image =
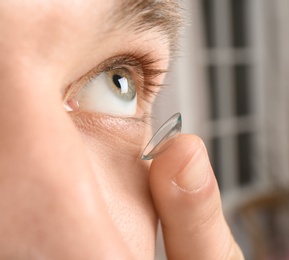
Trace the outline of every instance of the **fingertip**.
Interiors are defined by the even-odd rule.
[[[168,149],[154,159],[151,165],[150,172],[150,181],[153,189],[155,188],[159,189],[163,187],[170,190],[173,189],[177,189],[184,192],[195,192],[205,188],[207,181],[214,178],[208,156],[206,148],[201,138],[195,135],[181,135]],[[212,174],[213,178],[209,178]]]
[[[152,195],[158,211],[160,215],[164,217],[163,220],[170,219],[166,211],[174,211],[176,206],[185,211],[187,207],[200,209],[201,208],[207,207],[207,204],[212,204],[218,207],[220,206],[220,199],[218,186],[210,164],[206,148],[203,141],[198,136],[192,135],[181,135],[172,146],[156,158],[154,160],[151,165],[149,180]],[[199,216],[196,211],[196,216]]]
[[[200,138],[194,135],[181,135],[172,145],[152,162],[150,172],[150,184],[152,196],[163,227],[164,237],[168,255],[172,259],[186,259],[199,256],[197,259],[213,259],[213,254],[222,255],[229,251],[230,245],[227,238],[231,236],[223,216],[219,190],[208,156],[204,143]],[[212,251],[205,250],[208,242],[212,244]]]
[[[192,135],[185,135],[183,134],[177,138],[175,142],[167,149],[157,156],[152,162],[150,171],[151,173],[158,172],[158,174],[165,172],[171,177],[175,175],[183,169],[188,163],[192,158],[196,152],[205,147],[203,142],[198,136]]]

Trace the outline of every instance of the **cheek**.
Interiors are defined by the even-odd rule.
[[[148,185],[148,176],[149,164],[133,157],[130,153],[118,153],[117,149],[113,149],[104,143],[107,138],[99,137],[92,137],[83,135],[91,163],[101,194],[112,219],[119,231],[123,239],[134,254],[136,259],[153,259],[155,246],[156,219],[156,215],[152,201]],[[121,146],[119,150],[125,150]]]

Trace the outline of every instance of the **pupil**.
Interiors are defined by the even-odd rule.
[[[119,81],[119,79],[123,78],[122,77],[116,74],[114,75],[113,76],[113,81],[117,88],[121,89],[121,85]]]

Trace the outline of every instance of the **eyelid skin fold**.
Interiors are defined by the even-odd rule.
[[[156,79],[158,76],[167,72],[167,70],[163,69],[157,69],[158,64],[161,60],[154,56],[150,53],[145,53],[138,51],[133,51],[126,54],[118,55],[110,58],[104,61],[92,69],[87,73],[79,79],[74,82],[67,87],[64,93],[63,98],[64,104],[69,99],[74,97],[80,90],[84,86],[87,84],[101,73],[103,72],[107,72],[111,70],[123,68],[129,70],[133,74],[137,84],[138,93],[140,98],[148,102],[155,96],[158,91],[163,85],[156,81]]]

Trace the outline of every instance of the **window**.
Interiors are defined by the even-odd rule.
[[[204,56],[204,66],[206,71],[207,83],[207,93],[209,93],[210,114],[209,123],[210,133],[207,138],[210,144],[210,148],[209,152],[211,157],[213,166],[221,191],[225,191],[246,185],[250,185],[254,180],[255,171],[252,159],[255,155],[255,137],[258,130],[254,123],[254,119],[257,115],[253,105],[254,101],[255,86],[252,79],[254,76],[254,61],[250,54],[253,47],[250,42],[249,27],[250,15],[249,10],[251,1],[245,0],[199,0],[203,18],[204,39],[205,43]]]

